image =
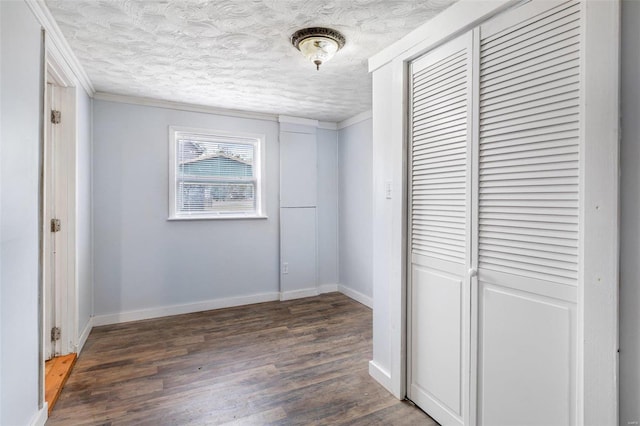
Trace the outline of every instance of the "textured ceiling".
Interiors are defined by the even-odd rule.
[[[200,0],[148,1],[45,0],[48,7],[98,92],[121,94],[232,109],[304,117],[327,121],[340,121],[371,108],[371,78],[367,71],[367,59],[420,25],[451,4],[456,0],[336,0],[314,1],[292,0]],[[308,26],[327,26],[341,31],[346,37],[346,46],[318,70],[289,43],[289,36],[297,30]]]

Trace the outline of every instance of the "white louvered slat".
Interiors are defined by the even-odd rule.
[[[520,42],[515,42],[510,46],[502,45],[506,47],[491,52],[483,51],[481,63],[489,68],[492,64],[501,63],[506,64],[509,60],[519,64],[523,58],[530,58],[537,53],[546,52],[550,46],[565,46],[575,44],[575,36],[579,35],[579,24],[575,19],[573,23],[535,36],[531,33],[525,34],[520,36]]]
[[[457,92],[460,87],[458,86],[466,80],[464,69],[460,71],[455,71],[436,80],[426,80],[422,85],[414,86],[416,90],[413,91],[414,101],[417,103],[427,99],[437,99],[446,95]]]
[[[567,285],[577,285],[579,212],[578,207],[579,192],[580,110],[579,3],[568,3],[530,23],[508,28],[481,40],[480,89],[479,181],[478,185],[479,267],[504,273]]]
[[[451,52],[425,65],[415,65],[412,77],[411,154],[411,246],[414,253],[460,264],[464,262],[467,249],[466,227],[467,219],[467,207],[465,203],[468,191],[467,180],[468,108],[470,59],[466,47]]]
[[[577,241],[573,231],[569,231],[554,229],[548,229],[537,226],[533,227],[505,226],[501,224],[494,225],[485,223],[480,225],[480,239],[489,238],[497,238],[497,234],[504,234],[517,235],[521,240],[525,238],[525,236],[528,241],[531,237],[532,242],[534,237],[539,237],[552,238],[564,241]]]
[[[575,28],[579,26],[579,21],[578,10],[575,9],[575,5],[570,6],[572,12],[554,20],[539,21],[541,23],[531,25],[512,34],[508,37],[501,37],[493,41],[487,37],[484,42],[484,57],[486,58],[497,53],[504,52],[510,49],[516,48],[522,43],[530,43],[531,41],[540,40],[546,35],[554,34],[558,32],[565,32],[567,28]]]
[[[573,84],[538,92],[531,95],[506,99],[491,103],[485,102],[481,105],[484,111],[483,118],[521,110],[525,110],[533,106],[552,104],[559,100],[568,99],[568,93],[578,97],[579,89],[579,84]]]
[[[460,67],[460,65],[466,66],[466,58],[463,50],[461,50],[456,53],[450,55],[434,64],[429,65],[428,67],[415,72],[413,76],[413,80],[414,86],[419,85],[428,80],[437,79],[439,76],[448,74],[452,70],[454,71]]]
[[[519,84],[502,89],[495,90],[490,86],[482,90],[480,98],[481,106],[485,106],[500,102],[516,99],[522,99],[528,96],[540,96],[540,92],[556,90],[564,88],[572,88],[571,84],[575,82],[578,73],[574,70],[570,70],[571,72],[555,75],[551,79],[547,78],[540,78],[533,81]]]

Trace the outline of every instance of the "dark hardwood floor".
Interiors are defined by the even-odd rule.
[[[316,297],[284,302],[273,302],[94,328],[46,425],[192,425],[215,424],[253,425],[437,425],[426,414],[408,403],[396,400],[368,375],[368,362],[372,356],[371,310],[339,293],[331,293]]]

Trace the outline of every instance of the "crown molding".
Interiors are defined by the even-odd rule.
[[[57,58],[63,60],[65,65],[69,68],[75,77],[78,83],[82,86],[89,96],[93,96],[95,92],[93,85],[86,72],[78,60],[43,0],[24,0],[44,29],[48,39],[55,49]]]
[[[312,127],[317,128],[319,124],[318,120],[290,116],[282,115],[278,115],[278,123],[284,123],[300,125]]]
[[[338,124],[335,122],[318,121],[318,126],[316,126],[320,129],[333,130],[338,130]]]
[[[278,115],[278,122],[281,123],[300,125],[312,127],[320,129],[333,130],[337,130],[337,122],[321,121],[316,120],[298,117],[282,115]]]
[[[367,110],[354,116],[337,123],[337,129],[342,129],[372,118],[372,110]]]
[[[208,106],[191,104],[157,99],[101,92],[96,92],[92,98],[99,100],[162,108],[185,111],[204,113],[226,116],[252,119],[268,121],[278,121],[278,115],[272,114],[228,109]]]
[[[300,124],[308,126],[331,130],[337,130],[337,123],[333,122],[327,122],[295,117],[264,113],[248,111],[227,109],[223,108],[164,100],[103,92],[95,92],[93,99],[98,100],[130,104],[177,110],[212,114],[232,117],[243,118],[294,124]]]

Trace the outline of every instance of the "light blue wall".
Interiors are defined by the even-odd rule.
[[[77,136],[76,159],[77,164],[76,191],[76,248],[78,313],[78,337],[82,334],[88,325],[92,314],[93,296],[92,289],[93,285],[92,254],[92,140],[91,124],[92,120],[92,100],[83,89],[77,88],[76,98],[77,102]]]
[[[0,262],[1,266],[0,283],[1,288],[0,323],[1,348],[0,359],[1,380],[0,385],[0,425],[29,425],[38,412],[39,394],[38,272],[39,268],[39,186],[40,134],[39,130],[41,65],[40,54],[41,35],[40,26],[24,2],[2,1],[0,5],[0,35],[2,55],[0,73],[1,115],[0,156]]]
[[[373,293],[372,270],[372,228],[372,181],[372,120],[368,119],[340,130],[338,135],[339,223],[339,276],[340,284],[371,298]]]
[[[200,302],[223,298],[278,292],[279,282],[278,185],[279,178],[278,157],[278,126],[276,122],[238,118],[94,100],[94,155],[93,162],[94,228],[95,314],[100,315]],[[196,220],[168,221],[168,141],[170,125],[264,134],[266,138],[266,202],[268,219],[238,220]]]

